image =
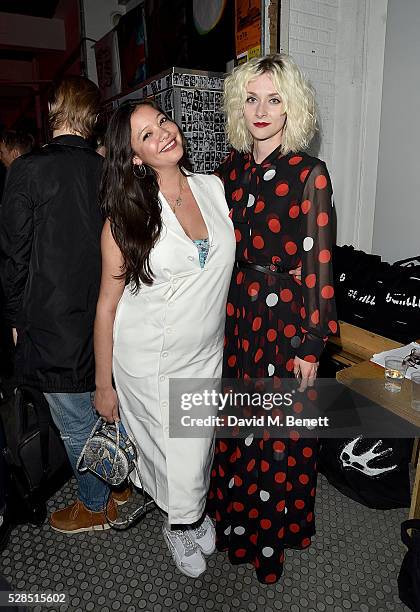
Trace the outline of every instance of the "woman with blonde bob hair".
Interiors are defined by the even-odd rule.
[[[223,376],[227,379],[257,380],[271,378],[275,389],[283,385],[281,378],[300,378],[299,393],[294,395],[290,409],[296,414],[302,410],[302,402],[316,376],[318,363],[328,335],[337,331],[331,263],[332,217],[330,179],[324,162],[305,153],[316,130],[314,92],[292,59],[283,54],[254,59],[237,67],[225,81],[224,104],[227,117],[227,133],[233,149],[216,172],[223,181],[236,235],[236,260],[227,302]],[[256,430],[245,438],[217,439],[208,506],[216,520],[217,544],[219,550],[227,550],[232,563],[253,563],[260,582],[275,583],[282,574],[285,548],[307,548],[315,531],[314,522],[317,440],[302,438],[298,430],[277,440],[266,431]],[[301,268],[301,278],[291,272]]]

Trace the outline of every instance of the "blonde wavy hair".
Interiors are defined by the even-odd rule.
[[[223,108],[226,114],[226,130],[229,143],[239,151],[248,152],[252,150],[253,138],[246,126],[243,112],[247,95],[246,90],[248,82],[263,74],[270,74],[275,88],[282,100],[287,119],[284,127],[281,148],[282,154],[304,150],[308,148],[317,128],[315,94],[313,89],[291,57],[284,54],[273,54],[260,58],[253,58],[244,64],[237,66],[225,80],[224,87],[224,101]]]

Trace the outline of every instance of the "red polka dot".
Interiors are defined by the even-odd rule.
[[[276,574],[268,574],[265,578],[264,582],[270,584],[276,582],[278,578]]]
[[[293,411],[298,414],[302,412],[303,410],[303,404],[300,402],[295,402],[293,406]]]
[[[315,182],[315,187],[318,189],[324,189],[327,185],[327,180],[326,176],[322,175],[320,175],[316,177]]]
[[[235,556],[239,558],[243,558],[246,554],[246,549],[240,548],[242,549],[237,549],[235,552]]]
[[[222,467],[222,466],[219,465],[218,468],[219,475],[223,478],[225,475],[225,473]]]
[[[302,160],[303,158],[300,156],[294,156],[290,158],[289,163],[291,165],[295,165],[299,164]]]
[[[244,509],[244,505],[242,503],[238,502],[234,502],[233,505],[233,509],[238,512],[243,511]]]
[[[275,192],[277,196],[284,196],[288,194],[289,190],[289,186],[287,183],[281,182],[282,183],[278,183],[275,189]]]
[[[305,504],[303,500],[299,500],[299,499],[295,501],[295,507],[300,510],[304,508],[305,506]]]
[[[327,213],[323,212],[321,212],[320,214],[319,212],[317,219],[317,223],[319,227],[323,227],[327,225],[329,220],[329,217]]]
[[[233,367],[236,363],[237,360],[236,355],[232,355],[228,358],[227,362],[230,367]]]
[[[294,205],[290,207],[289,212],[289,217],[293,219],[297,218],[299,215],[300,211],[299,207],[300,206]]]
[[[248,160],[244,166],[244,170],[246,170],[250,168],[250,163]]]
[[[248,514],[249,518],[257,518],[259,514],[257,509],[251,509]]]
[[[311,543],[311,539],[309,538],[304,538],[303,540],[302,538],[301,545],[303,547],[308,547]]]
[[[230,303],[228,301],[226,309],[228,317],[229,316],[233,316],[235,311],[234,306]]]
[[[270,465],[267,461],[263,460],[262,459],[260,466],[261,466],[261,470],[262,472],[266,472],[270,469]]]
[[[230,180],[235,181],[237,177],[237,173],[235,169],[233,169],[230,173],[229,178],[230,176]]]
[[[302,475],[299,475],[299,480],[301,484],[305,485],[309,483],[309,479],[308,475],[304,474],[300,474]]]
[[[275,475],[274,479],[277,483],[281,484],[282,483],[286,480],[286,476],[285,472],[277,472]]]
[[[227,446],[225,442],[221,441],[220,440],[219,445],[220,452],[226,452],[228,447]]]
[[[285,508],[286,502],[285,504],[285,500],[281,500],[283,501],[278,502],[276,506],[276,510],[279,512],[283,512]],[[280,539],[284,537],[284,527],[283,527],[279,530],[278,535],[278,536]]]
[[[250,485],[247,492],[248,492],[248,495],[250,495],[256,492],[257,490],[257,485],[255,484],[251,484],[253,485]]]
[[[290,338],[296,335],[296,328],[294,325],[290,324],[288,325],[286,325],[283,331],[284,331],[284,335],[288,338]]]
[[[293,523],[289,525],[289,528],[292,533],[298,533],[300,530],[300,528],[298,524],[297,523]]]
[[[293,298],[293,296],[292,292],[288,289],[284,289],[280,291],[280,300],[286,303],[290,302]]]
[[[270,529],[271,525],[271,521],[268,519],[262,519],[260,522],[261,527],[265,530]]]
[[[244,352],[248,352],[249,348],[249,341],[245,339],[243,339],[242,342],[242,347],[244,351]]]
[[[251,542],[254,546],[257,544],[257,534],[251,534],[249,538]]]
[[[252,324],[252,329],[253,331],[257,331],[260,329],[262,322],[262,318],[260,317],[255,317]]]
[[[236,282],[238,285],[242,284],[243,276],[244,278],[244,273],[241,271],[239,271],[236,278]]]
[[[242,238],[241,232],[237,229],[235,229],[235,234],[236,242],[240,242]]]
[[[320,251],[318,257],[320,263],[327,263],[329,262],[331,258],[331,254],[329,250],[328,249],[324,249]]]
[[[248,287],[248,296],[249,294],[252,298],[253,297],[257,296],[260,289],[260,284],[257,282],[252,282]]]
[[[238,202],[242,199],[243,195],[244,192],[242,188],[239,188],[232,193],[232,198],[233,200]]]
[[[219,500],[223,500],[223,495],[220,489],[218,487],[216,493],[216,494]]]
[[[312,522],[314,516],[312,512],[311,512],[307,515],[306,519],[308,522]]]
[[[332,333],[335,334],[337,333],[338,327],[337,322],[332,320],[333,321],[329,321],[328,326]]]
[[[255,206],[255,213],[258,213],[265,209],[265,204],[263,200],[258,200]]]
[[[305,319],[306,317],[306,311],[304,307],[301,307],[300,311],[300,315],[302,319]]]
[[[283,442],[279,441],[275,441],[273,444],[273,448],[275,452],[284,452],[285,448],[285,444]]]
[[[333,297],[334,295],[334,291],[333,287],[329,285],[326,285],[322,288],[321,293],[322,297],[325,299],[329,299]]]
[[[309,211],[311,207],[311,201],[309,200],[304,200],[301,205],[302,212],[306,215]]]
[[[267,332],[267,337],[268,341],[272,342],[276,339],[277,335],[277,334],[276,330],[272,329],[269,329]]]
[[[273,233],[277,233],[280,232],[281,227],[280,223],[278,219],[271,219],[268,223],[269,228]]]
[[[311,448],[309,447],[305,447],[302,452],[302,453],[306,458],[310,458],[313,454],[313,452]]]
[[[255,236],[253,239],[253,246],[257,249],[263,249],[265,244],[263,238],[260,236]]]
[[[263,356],[263,350],[260,348],[256,351],[254,359],[255,363],[258,363],[261,359]]]
[[[242,486],[243,482],[241,478],[236,473],[234,476],[234,482],[235,486],[239,486],[238,487]]]
[[[306,284],[308,288],[312,288],[315,286],[316,282],[316,275],[314,274],[309,274],[305,279],[305,284]]]
[[[300,178],[301,182],[305,182],[306,179],[309,173],[309,168],[305,168],[300,174]]]
[[[286,491],[288,492],[292,491],[293,487],[291,483],[289,482],[287,482],[286,487]]]
[[[294,457],[290,456],[288,458],[288,466],[291,467],[295,467],[296,465],[296,459]]]
[[[247,465],[247,468],[246,468],[248,472],[252,471],[254,469],[256,461],[254,460],[256,459],[251,459]]]
[[[292,358],[288,360],[286,364],[286,370],[290,372],[293,371],[294,367],[294,359]]]
[[[294,242],[290,241],[288,241],[285,245],[285,249],[288,254],[290,255],[294,255],[297,251],[297,246]]]
[[[320,314],[318,309],[312,313],[310,318],[311,318],[312,323],[316,324],[315,325],[319,323],[320,318]]]

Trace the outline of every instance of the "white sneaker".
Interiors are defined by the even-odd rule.
[[[191,538],[197,545],[203,554],[207,555],[212,554],[215,550],[216,534],[214,526],[211,520],[207,514],[200,526],[196,528],[189,531]]]
[[[164,525],[162,530],[164,538],[167,544],[175,563],[180,571],[189,577],[196,578],[206,570],[206,563],[204,558],[196,543],[191,539],[189,530],[170,530]]]

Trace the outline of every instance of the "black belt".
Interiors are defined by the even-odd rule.
[[[260,265],[249,262],[241,261],[236,261],[235,266],[240,269],[244,268],[247,269],[252,269],[259,272],[276,276],[281,277],[290,277],[289,271],[281,268],[281,267],[275,264]]]

